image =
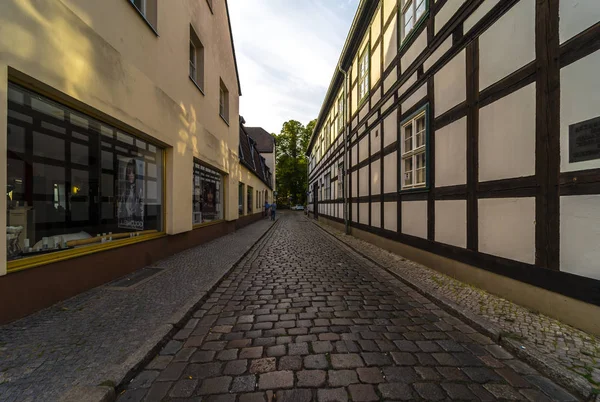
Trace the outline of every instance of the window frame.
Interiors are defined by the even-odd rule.
[[[190,79],[201,92],[204,96],[204,46],[201,41],[197,34],[192,25],[190,25],[190,33],[189,44],[190,48],[189,61],[190,69],[193,65],[194,71],[194,74],[192,75],[190,70],[188,75]],[[193,64],[191,58],[192,54],[191,49],[192,47],[194,50],[193,55],[194,57]]]
[[[228,89],[224,83],[222,79],[220,79],[219,94],[219,115],[228,126],[229,124],[229,93]]]
[[[136,0],[126,0],[137,12],[138,14],[150,28],[154,32],[156,36],[159,36],[157,29],[158,21],[158,15],[155,15],[156,21],[152,22],[148,15],[148,1],[155,1],[157,0],[140,0],[142,7],[138,7],[135,3]],[[158,14],[158,3],[157,1],[153,9]]]
[[[410,39],[415,35],[415,33],[429,14],[429,0],[401,0],[401,4],[398,10],[399,14],[398,23],[399,25],[398,29],[399,41],[398,41],[400,49],[407,44]],[[413,23],[411,28],[406,32],[405,29],[404,17],[408,8],[412,9],[413,17]],[[417,3],[424,3],[425,9],[421,15],[417,16]]]
[[[359,109],[368,98],[370,91],[370,66],[371,62],[370,51],[370,42],[365,47],[363,51],[359,55],[358,63],[357,86],[358,86],[357,90],[359,102]],[[365,93],[361,94],[361,84],[365,81]],[[366,66],[364,74],[362,73],[361,68],[366,58]]]
[[[400,124],[400,164],[399,168],[401,180],[399,192],[424,191],[429,190],[430,184],[430,150],[429,146],[430,142],[430,109],[428,103],[406,118]],[[423,145],[417,148],[412,147],[413,141],[416,137],[417,133],[415,128],[413,128],[411,139],[411,149],[405,152],[405,127],[410,125],[416,128],[416,121],[422,117],[424,118]],[[425,174],[424,182],[415,183],[417,168],[417,158],[423,154],[425,158],[425,163],[423,167]],[[405,184],[405,161],[411,158],[412,166],[412,182],[408,185]]]

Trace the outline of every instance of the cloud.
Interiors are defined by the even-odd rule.
[[[286,120],[295,119],[305,124],[317,117],[358,4],[358,0],[228,0],[238,65],[243,95],[240,99],[240,111],[249,126],[261,126],[270,132],[278,133]]]

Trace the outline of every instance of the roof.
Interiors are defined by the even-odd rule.
[[[326,95],[320,110],[315,127],[312,134],[307,148],[306,155],[309,155],[315,142],[316,136],[323,124],[326,117],[326,113],[334,102],[338,90],[344,85],[344,77],[340,68],[347,72],[351,65],[354,55],[357,51],[363,37],[369,26],[372,17],[375,13],[380,2],[380,0],[375,1],[371,0],[360,0],[357,11],[354,18],[334,72]]]
[[[247,128],[242,125],[243,118],[241,117],[239,135],[239,152],[240,162],[253,173],[270,188],[272,189],[272,173],[266,163],[265,158],[260,155],[260,151],[258,150],[256,141],[250,136],[248,134]]]
[[[226,0],[225,2],[228,24],[230,36],[233,55],[236,74],[237,81],[238,85],[238,91],[240,97],[242,95],[238,69],[237,60],[235,50],[233,35],[231,26],[231,22],[229,12],[228,5],[228,1]]]
[[[256,146],[259,152],[264,153],[272,153],[274,150],[275,138],[265,130],[261,127],[244,127],[249,136],[256,141]]]

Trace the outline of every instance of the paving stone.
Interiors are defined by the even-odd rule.
[[[202,384],[198,391],[198,394],[201,395],[218,394],[227,393],[230,385],[232,381],[232,377],[228,376],[224,376],[222,377],[208,378],[203,380]]]
[[[549,396],[553,399],[559,401],[576,401],[577,399],[572,395],[561,387],[557,385],[548,379],[544,377],[537,375],[529,375],[524,378],[531,383],[541,390],[545,394]]]
[[[417,362],[415,358],[412,354],[404,352],[391,352],[391,355],[394,361],[397,365],[408,366],[415,365]]]
[[[183,362],[173,362],[168,365],[159,375],[156,379],[158,381],[174,381],[178,379],[181,375],[186,367],[187,363]]]
[[[195,348],[183,348],[176,354],[173,360],[174,361],[189,361],[191,356],[195,353],[197,349]]]
[[[310,402],[312,399],[312,391],[307,389],[293,389],[291,390],[287,390],[277,391],[276,398],[277,402]]]
[[[236,396],[232,394],[223,394],[219,395],[211,395],[204,399],[206,402],[235,402],[235,400]],[[193,401],[198,401],[195,399],[193,399]]]
[[[356,371],[352,370],[328,370],[328,382],[329,386],[334,387],[344,387],[359,382],[358,377]]]
[[[404,367],[391,366],[387,367],[383,367],[382,370],[385,377],[386,381],[391,382],[407,383],[408,384],[413,383],[421,379],[421,378],[417,373],[412,367]]]
[[[243,374],[246,370],[248,365],[248,361],[246,359],[242,359],[240,360],[236,360],[227,362],[223,371],[223,374],[228,375],[238,375]]]
[[[504,348],[499,345],[493,344],[494,345],[489,345],[484,348],[495,357],[495,358],[503,360],[508,359],[512,359],[514,358],[511,353],[510,353],[504,349]]]
[[[133,389],[138,388],[149,388],[161,372],[158,371],[145,370],[139,374],[130,382],[129,387]]]
[[[284,356],[286,353],[286,346],[284,345],[275,345],[277,346],[272,346],[267,348],[266,352],[267,356],[272,357],[277,357]]]
[[[258,387],[262,390],[272,389],[287,388],[291,388],[294,384],[294,375],[292,371],[273,371],[265,374],[261,374],[259,378],[259,383]]]
[[[348,387],[351,397],[352,401],[360,402],[365,401],[377,401],[380,399],[377,395],[373,386],[366,384],[353,384]]]
[[[459,368],[453,367],[437,367],[437,371],[446,379],[450,381],[468,381],[469,379]]]
[[[238,358],[238,349],[227,349],[221,351],[217,353],[216,358],[217,360],[226,361],[234,360]],[[240,356],[240,358],[244,358],[244,356]]]
[[[316,353],[328,353],[333,351],[333,344],[329,341],[316,341],[311,343],[312,350]]]
[[[318,389],[318,402],[348,402],[348,396],[346,390],[343,388],[336,388],[332,389]]]
[[[362,353],[361,355],[364,361],[367,366],[384,366],[392,364],[392,360],[387,354],[381,353],[377,353],[369,352],[367,353]]]
[[[235,348],[237,349],[249,347],[252,343],[252,339],[235,339],[237,340],[232,340],[228,342],[226,347],[229,348]]]
[[[295,355],[306,355],[309,353],[308,349],[308,345],[305,341],[300,343],[291,343],[287,345],[288,349],[288,354],[292,356]]]
[[[467,387],[466,385],[458,383],[442,383],[441,386],[452,400],[476,400],[477,398]]]
[[[472,380],[478,383],[483,383],[500,381],[501,377],[496,374],[493,370],[486,368],[468,367],[464,367],[466,368],[462,368],[463,372]]]
[[[300,356],[284,356],[279,359],[279,370],[292,370],[296,371],[301,369],[302,367],[302,357]]]
[[[266,402],[267,400],[264,392],[257,392],[255,393],[243,394],[239,396],[239,402]]]
[[[330,357],[333,368],[338,369],[343,369],[363,367],[364,364],[359,354],[331,354]]]
[[[263,352],[263,348],[262,346],[260,347],[255,347],[243,348],[240,352],[240,356],[239,354],[240,359],[256,359],[261,357]]]
[[[509,385],[501,384],[486,384],[482,386],[498,399],[507,400],[519,400],[523,398],[514,388]]]
[[[297,386],[302,387],[320,387],[324,385],[326,380],[326,372],[322,370],[304,370],[296,373],[297,379]]]
[[[163,400],[167,396],[168,392],[171,387],[173,383],[171,382],[155,382],[150,388],[147,393],[145,397],[144,402],[159,402]]]
[[[249,372],[252,373],[263,373],[276,370],[276,358],[261,358],[263,359],[252,360],[250,365]]]
[[[304,359],[304,367],[307,369],[324,369],[328,368],[329,364],[327,358],[324,354],[319,354],[317,355],[313,355],[305,356]]]
[[[509,368],[502,368],[495,370],[497,374],[503,377],[508,383],[514,387],[523,388],[530,387],[530,383],[526,379]]]
[[[250,392],[255,390],[256,384],[256,377],[253,375],[247,375],[243,376],[238,376],[234,378],[231,388],[231,392],[237,393],[240,392]]]
[[[161,370],[165,369],[172,360],[173,360],[174,356],[161,356],[159,355],[154,358],[149,364],[146,368],[146,369],[151,370]]]
[[[220,376],[223,367],[223,363],[219,362],[214,362],[212,363],[190,364],[185,368],[184,375],[188,377],[191,376],[195,378],[201,379]]]
[[[528,401],[535,402],[550,402],[552,401],[549,397],[545,395],[540,391],[536,389],[522,389],[521,388],[520,393],[526,397]]]
[[[198,380],[183,379],[176,382],[173,387],[169,393],[170,397],[183,398],[191,396],[195,389],[198,383]]]
[[[183,344],[182,342],[173,340],[167,343],[164,348],[160,351],[160,355],[175,355],[181,348]]]
[[[445,394],[443,390],[436,384],[430,383],[414,383],[413,386],[415,390],[423,399],[436,401],[441,400],[445,398]]]
[[[360,381],[364,383],[376,384],[378,383],[385,382],[380,368],[376,367],[370,367],[368,368],[359,368],[355,370],[358,374]]]
[[[388,399],[405,400],[409,400],[413,399],[413,393],[409,385],[401,383],[386,383],[378,385],[378,389],[383,398]]]

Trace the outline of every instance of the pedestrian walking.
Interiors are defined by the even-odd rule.
[[[271,220],[273,221],[275,220],[276,210],[276,204],[274,201],[270,206],[271,216]]]
[[[268,219],[270,214],[269,213],[270,205],[267,200],[266,202],[265,200],[264,213],[265,217]]]

